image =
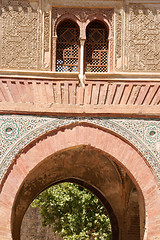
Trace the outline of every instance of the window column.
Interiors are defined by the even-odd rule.
[[[56,49],[57,45],[56,47],[57,43],[57,36],[53,36],[52,39],[52,52],[53,50],[52,59],[52,71],[55,72],[56,70]]]
[[[80,39],[80,70],[78,71],[80,71],[79,75],[79,79],[82,86],[83,87],[85,87],[84,80],[85,82],[84,67],[84,51],[85,39]]]

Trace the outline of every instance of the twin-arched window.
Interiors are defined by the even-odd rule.
[[[80,33],[78,25],[74,22],[70,20],[65,20],[58,25],[57,32],[57,37],[56,60],[56,71],[61,72],[76,72],[80,71],[80,52],[82,56],[82,52],[80,50]],[[83,64],[84,72],[108,72],[108,30],[105,24],[99,20],[95,20],[88,24],[86,31],[86,38],[84,48],[83,60]]]

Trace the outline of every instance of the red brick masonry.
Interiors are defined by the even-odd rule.
[[[143,157],[128,143],[114,134],[85,123],[83,123],[60,129],[56,132],[54,131],[41,137],[42,138],[34,143],[29,144],[27,148],[18,156],[15,163],[9,171],[6,180],[4,181],[0,197],[0,240],[11,240],[11,227],[12,225],[11,218],[14,201],[18,192],[21,188],[21,185],[31,170],[32,170],[46,158],[52,154],[67,148],[72,148],[78,145],[88,145],[93,147],[102,151],[112,158],[118,164],[124,167],[130,177],[136,186],[139,192],[141,192],[143,196],[145,205],[145,214],[146,220],[144,240],[156,240],[160,239],[160,193],[157,181],[154,175]]]

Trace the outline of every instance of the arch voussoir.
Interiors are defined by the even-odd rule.
[[[101,151],[105,155],[109,156],[114,161],[125,169],[135,185],[144,198],[146,213],[146,234],[145,232],[146,239],[152,240],[153,233],[158,236],[160,236],[160,230],[156,227],[160,225],[160,194],[155,177],[145,160],[133,146],[113,133],[106,131],[95,126],[82,124],[82,125],[77,124],[73,126],[60,129],[56,132],[54,131],[44,135],[30,144],[24,149],[21,152],[17,157],[12,167],[9,171],[6,179],[3,184],[0,199],[1,206],[0,209],[0,215],[3,216],[4,221],[0,220],[0,239],[11,239],[11,217],[16,196],[25,182],[25,180],[31,171],[35,169],[35,167],[43,162],[43,160],[48,158],[56,153],[79,145],[92,146],[97,151]],[[3,221],[7,227],[7,228],[3,225]],[[147,235],[149,231],[151,233]]]

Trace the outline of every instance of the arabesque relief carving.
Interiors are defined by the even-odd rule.
[[[89,9],[69,8],[53,8],[52,15],[54,20],[58,19],[62,15],[71,13],[77,17],[81,22],[85,22],[87,19],[89,15],[96,15],[100,14],[105,16],[111,25],[112,25],[113,17],[114,17],[113,12],[114,14],[113,8],[109,9]]]
[[[50,17],[49,13],[45,12],[44,15],[44,48],[45,52],[48,52],[49,50],[49,36],[50,38],[49,33],[49,26],[50,28],[49,15]]]
[[[115,62],[116,70],[122,70],[122,14],[119,10],[119,12],[116,12],[116,21],[115,38],[116,45],[115,48]]]
[[[160,33],[160,4],[156,4],[157,8],[153,6],[149,5],[130,4],[127,11],[129,13],[126,21],[127,21],[126,25],[128,24],[126,35],[126,55],[128,55],[126,67],[126,70],[131,71],[160,71],[160,37],[159,39]]]
[[[1,41],[1,58],[0,62],[1,68],[10,69],[39,69],[40,67],[41,56],[40,43],[40,23],[39,10],[37,6],[34,10],[31,4],[27,1],[2,0],[1,7],[1,17],[0,15],[2,34]]]

